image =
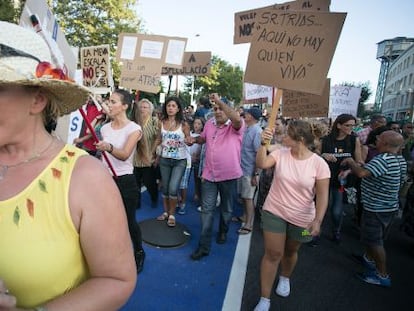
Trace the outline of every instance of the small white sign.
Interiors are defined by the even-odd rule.
[[[169,64],[181,65],[182,63],[185,47],[185,41],[175,40],[169,40],[166,57],[166,63]]]
[[[124,36],[122,45],[121,54],[120,58],[122,59],[133,60],[135,56],[135,52],[138,38],[136,37]]]
[[[154,41],[144,40],[143,39],[140,53],[140,57],[143,57],[156,59],[160,59],[162,58],[162,54],[164,43],[159,41]]]

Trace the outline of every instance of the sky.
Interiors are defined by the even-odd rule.
[[[369,81],[373,93],[368,102],[374,102],[381,62],[376,59],[377,43],[383,40],[398,37],[414,37],[413,17],[414,7],[414,0],[331,0],[330,12],[346,12],[347,16],[335,52],[328,75],[331,80],[331,85],[339,84],[345,82],[353,82],[357,83]],[[234,13],[267,6],[286,1],[252,0],[178,0],[174,1],[154,0],[139,0],[137,8],[139,17],[143,20],[144,29],[151,34],[183,37],[188,38],[186,51],[209,51],[233,65],[238,64],[244,69],[246,68],[250,43],[233,45],[234,23]]]

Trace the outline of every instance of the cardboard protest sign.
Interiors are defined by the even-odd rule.
[[[26,28],[32,29],[44,38],[50,49],[52,54],[52,60],[55,66],[62,69],[73,79],[77,68],[77,64],[78,56],[74,54],[58,24],[53,14],[47,4],[45,0],[27,0],[22,11],[19,24]]]
[[[109,45],[101,45],[95,46],[81,48],[81,65],[83,81],[83,85],[90,87],[109,87],[110,85],[109,78],[111,73],[110,58],[109,60],[110,53],[110,49]]]
[[[162,66],[174,68],[181,68],[187,40],[186,38],[172,37],[163,36],[126,33],[121,33],[119,36],[116,57],[118,61],[128,61],[133,62],[137,65],[141,64],[149,60],[159,62]]]
[[[340,33],[347,13],[331,13],[296,11],[282,11],[272,22],[261,26],[255,34],[250,48],[244,81],[251,83],[278,87],[278,88],[320,95],[323,91],[325,81]]]
[[[254,32],[260,25],[265,24],[270,20],[277,18],[278,13],[282,10],[286,10],[299,11],[303,10],[316,11],[329,11],[329,8],[331,0],[299,0],[282,3],[246,11],[235,13],[234,22],[234,38],[233,43],[235,44],[252,42]]]
[[[333,121],[337,116],[341,114],[350,114],[356,117],[357,115],[358,106],[361,94],[361,88],[340,85],[336,85],[330,88],[329,116]]]
[[[282,103],[282,113],[283,117],[297,118],[304,117],[328,117],[329,102],[330,84],[330,79],[326,79],[324,90],[321,96],[307,93],[285,90],[283,94]]]
[[[162,68],[162,75],[176,75],[199,76],[205,76],[210,74],[211,64],[211,60],[212,52],[185,52],[183,60],[182,68],[178,69],[177,68],[165,67]]]
[[[153,93],[158,93],[160,88],[161,70],[161,64],[157,62],[152,61],[148,61],[139,65],[135,64],[137,63],[126,61],[128,62],[124,62],[121,74],[119,83],[121,87]]]

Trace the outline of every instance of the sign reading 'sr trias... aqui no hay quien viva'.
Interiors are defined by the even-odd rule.
[[[109,77],[111,72],[109,56],[110,49],[109,45],[100,45],[98,46],[94,46],[81,48],[81,65],[83,81],[83,85],[90,87],[109,87]]]
[[[235,13],[234,22],[234,44],[247,43],[252,41],[253,35],[261,24],[265,24],[269,20],[275,19],[281,11],[285,10],[296,11],[300,11],[304,10],[311,11],[324,11],[328,12],[331,0],[298,0],[296,1],[287,2],[264,7],[246,11]]]
[[[251,44],[245,76],[245,82],[264,85],[275,86],[281,89],[293,90],[308,93],[319,95],[323,92],[328,71],[345,18],[347,13],[310,12],[306,11],[281,11],[274,18],[259,26],[256,30]]]

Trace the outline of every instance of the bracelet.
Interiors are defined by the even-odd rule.
[[[266,146],[267,144],[267,142],[263,141],[261,141],[261,146]]]
[[[112,144],[110,142],[109,146],[110,144],[110,150],[109,148],[108,153],[112,153],[114,148]]]

